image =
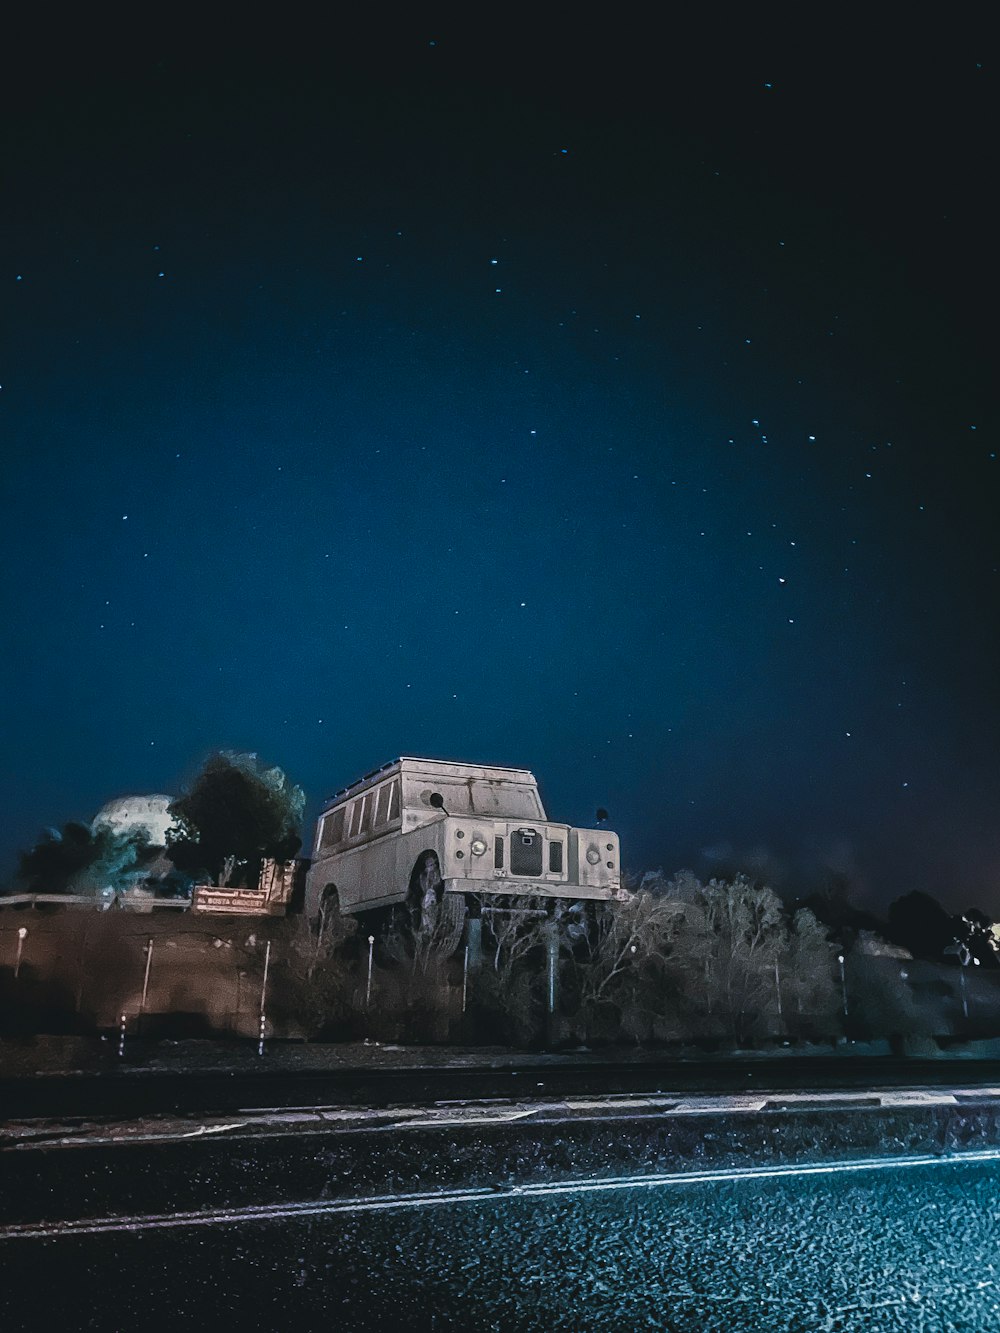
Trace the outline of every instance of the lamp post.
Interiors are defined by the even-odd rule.
[[[843,953],[839,953],[838,959],[840,974],[842,997],[842,1004],[844,1019],[848,1019],[848,1001],[846,984],[845,965],[845,957]]]
[[[972,959],[972,954],[967,944],[956,937],[950,945],[943,952],[947,955],[953,955],[957,957],[960,970],[960,988],[964,1020],[968,1021],[969,1013],[965,970]]]
[[[18,940],[14,973],[14,979],[18,977],[20,968],[24,941],[28,933],[27,927],[22,926],[17,929]]]
[[[366,996],[366,1010],[370,1009],[370,1005],[372,984],[373,950],[375,939],[374,935],[368,935],[368,960],[367,973]]]

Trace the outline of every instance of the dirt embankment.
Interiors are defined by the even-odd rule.
[[[272,918],[193,916],[186,912],[165,910],[148,914],[118,911],[5,911],[0,919],[0,1031],[8,1034],[89,1032],[116,1027],[124,1012],[132,1028],[155,1032],[169,1015],[173,1036],[253,1035],[257,1029],[267,941],[272,941],[270,984],[274,996],[289,972],[295,922]]]

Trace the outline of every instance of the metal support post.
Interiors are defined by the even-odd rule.
[[[148,991],[151,963],[153,948],[153,938],[149,937],[147,942],[146,951],[146,960],[143,987],[140,1006],[140,1016],[145,1014]]]
[[[774,967],[775,988],[777,1005],[777,1010],[779,1025],[779,1029],[783,1022],[782,1000],[781,998],[779,965],[777,960],[775,960]]]
[[[268,978],[271,943],[269,939],[266,944],[264,969],[262,983],[260,1007],[258,1052],[258,1056],[263,1056],[266,1024],[266,991]]]
[[[839,954],[838,959],[840,973],[843,1014],[845,1021],[848,1019],[848,1000],[846,984],[845,965],[845,958],[843,954]]]
[[[558,923],[554,917],[549,917],[543,928],[546,956],[545,1042],[550,1047],[557,1040],[557,1026],[556,1017],[558,1002],[558,966],[560,943]]]
[[[557,928],[555,922],[551,921],[548,925],[546,933],[547,989],[547,1011],[550,1018],[555,1015],[557,998],[557,986],[559,943]]]
[[[327,901],[324,897],[320,904],[318,930],[313,959],[309,969],[309,976],[312,977],[318,960],[323,938],[327,905]]]
[[[473,973],[479,971],[482,965],[482,920],[480,916],[473,917],[467,916],[465,925],[466,929],[466,940],[468,955],[468,970]]]

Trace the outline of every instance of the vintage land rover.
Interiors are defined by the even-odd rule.
[[[604,901],[623,896],[618,835],[605,829],[581,830],[547,820],[534,776],[528,770],[403,757],[372,772],[337,794],[318,819],[313,855],[306,882],[306,912],[315,923],[332,910],[358,915],[406,904],[417,913],[430,891],[441,900],[448,895],[463,895],[472,916],[494,896],[508,901],[522,896],[581,901]]]

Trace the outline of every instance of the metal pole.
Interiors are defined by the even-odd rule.
[[[969,1017],[969,1013],[966,986],[965,965],[960,965],[960,978],[963,1013],[966,1022]]]
[[[374,935],[368,935],[368,959],[367,976],[366,999],[366,1009],[370,1009],[372,983],[373,949],[375,939]]]
[[[781,1025],[783,1018],[782,1004],[780,988],[780,980],[779,965],[776,959],[774,966],[775,987],[779,1025]]]
[[[18,977],[20,968],[24,941],[28,933],[27,928],[21,925],[18,930],[18,939],[16,959],[14,971],[14,979]]]
[[[236,978],[236,1002],[234,1026],[234,1033],[239,1036],[240,1028],[240,1023],[242,1008],[242,986],[245,974],[242,968],[237,967]]]
[[[319,922],[317,939],[312,964],[309,970],[309,976],[312,977],[318,958],[322,942],[327,902],[324,898],[320,904]]]
[[[467,944],[464,951],[463,983],[462,998],[462,1013],[465,1014],[467,1005],[467,986],[469,966],[469,947]]]
[[[266,943],[265,958],[262,985],[260,1011],[262,1015],[265,1013],[266,997],[266,990],[268,978],[270,954],[271,950],[271,942],[269,939]]]
[[[848,1015],[848,1002],[845,972],[845,958],[843,954],[839,954],[838,958],[840,973],[842,996],[843,1015],[846,1021]]]
[[[559,946],[557,930],[554,921],[549,926],[546,943],[547,953],[547,1009],[550,1016],[554,1015],[556,1007],[557,970]]]
[[[474,973],[482,967],[482,922],[481,917],[466,917],[466,939],[469,952],[469,971]]]
[[[271,942],[269,939],[266,944],[265,959],[261,994],[258,1051],[258,1056],[263,1056],[264,1050],[264,1041],[266,1025],[266,1015],[265,1010],[266,994],[271,946]]]
[[[146,1005],[153,948],[153,940],[151,936],[148,940],[146,950],[146,961],[143,988],[140,1007],[140,1014],[144,1014]]]

